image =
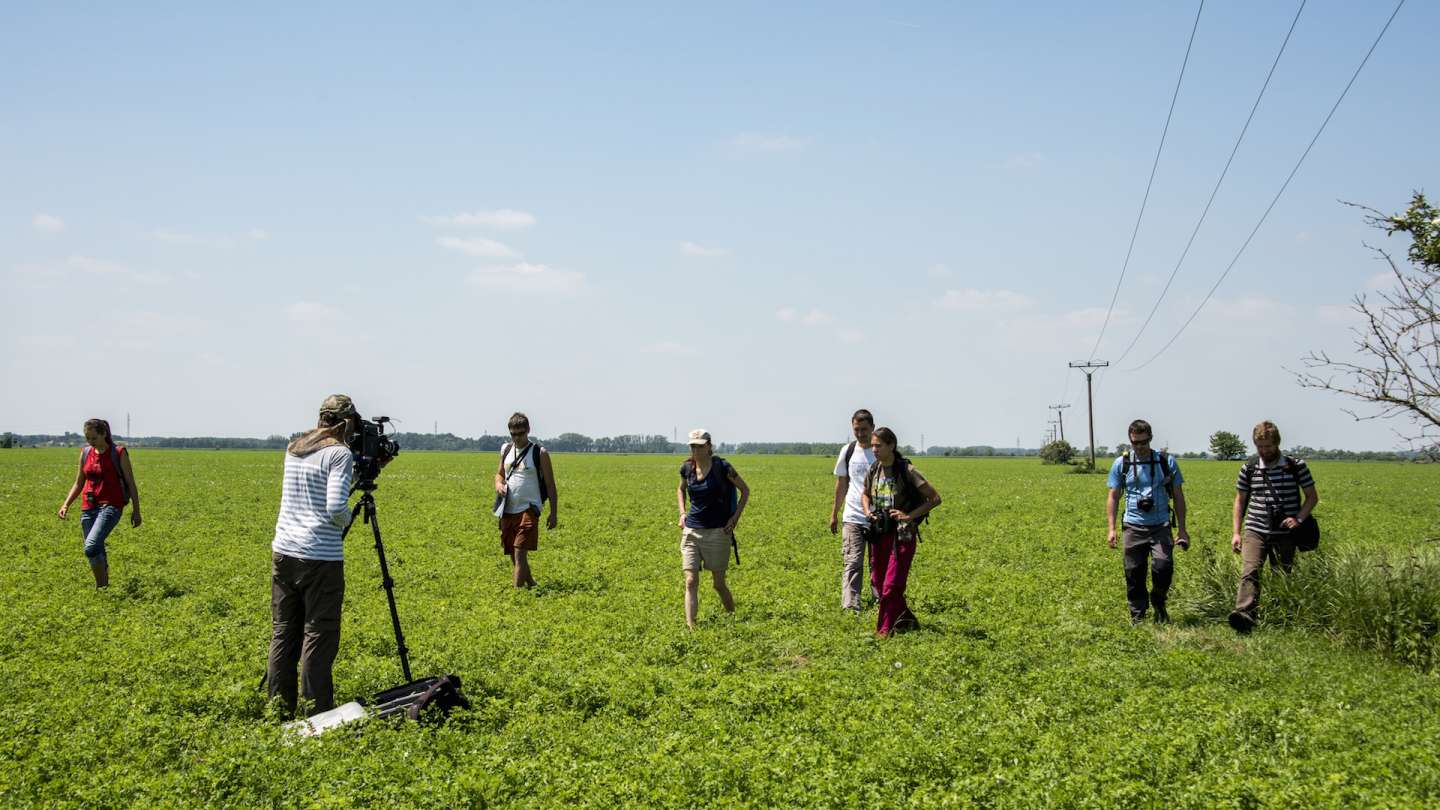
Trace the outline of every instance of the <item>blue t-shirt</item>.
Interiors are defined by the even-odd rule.
[[[713,461],[710,471],[703,479],[694,479],[693,474],[687,477],[687,469],[692,463],[687,461],[680,470],[681,479],[685,482],[690,506],[684,522],[687,527],[708,529],[721,528],[727,523],[733,512],[731,493],[733,485],[727,480],[732,468],[727,462],[717,457]]]
[[[1157,526],[1167,524],[1170,518],[1169,499],[1163,484],[1167,473],[1161,468],[1159,453],[1152,450],[1150,458],[1145,460],[1133,459],[1127,475],[1123,473],[1125,456],[1116,458],[1108,475],[1108,486],[1112,489],[1123,489],[1127,497],[1123,519],[1124,524],[1144,526]],[[1174,455],[1166,454],[1172,486],[1183,485],[1183,478]],[[1139,500],[1147,496],[1155,500],[1150,512],[1141,512],[1138,507]]]

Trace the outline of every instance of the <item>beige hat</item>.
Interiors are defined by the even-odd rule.
[[[323,416],[327,414],[339,417],[346,417],[359,415],[350,397],[343,394],[333,394],[325,399],[320,408],[320,412]]]
[[[697,428],[689,432],[688,444],[692,446],[701,445],[706,445],[711,443],[711,436],[709,432],[703,429]]]

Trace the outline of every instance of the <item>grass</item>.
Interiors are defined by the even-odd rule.
[[[839,541],[827,532],[831,459],[734,457],[755,494],[739,533],[744,565],[730,574],[740,610],[728,617],[703,586],[699,631],[684,630],[673,502],[678,458],[557,456],[562,529],[543,535],[534,562],[539,592],[513,591],[488,509],[489,456],[405,453],[383,474],[377,499],[415,673],[460,673],[475,707],[440,726],[373,723],[290,745],[257,687],[268,637],[268,548],[279,497],[279,453],[137,450],[135,462],[146,505],[142,529],[118,528],[111,542],[113,588],[101,594],[88,585],[75,518],[62,525],[53,514],[73,475],[73,451],[0,451],[0,538],[10,553],[0,606],[0,801],[7,807],[82,805],[346,806],[659,805],[1264,806],[1415,806],[1440,804],[1440,694],[1434,674],[1352,646],[1348,637],[1273,623],[1242,639],[1213,619],[1208,554],[1228,562],[1229,510],[1237,464],[1183,461],[1195,549],[1177,555],[1175,625],[1129,627],[1119,555],[1105,548],[1103,481],[1023,460],[919,459],[918,465],[945,497],[917,554],[909,594],[926,629],[887,641],[873,639],[873,611],[857,619],[838,610]],[[1327,556],[1381,548],[1403,560],[1414,540],[1440,534],[1432,493],[1440,489],[1440,468],[1316,461]],[[341,700],[373,693],[401,679],[374,554],[363,540],[347,547],[347,595],[336,691]],[[1267,578],[1266,615],[1278,616],[1286,598]]]

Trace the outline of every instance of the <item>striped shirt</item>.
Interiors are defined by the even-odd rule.
[[[287,452],[281,502],[272,547],[274,552],[299,559],[329,561],[343,561],[342,534],[350,522],[351,513],[348,501],[352,485],[353,462],[350,450],[342,445],[331,445],[301,458]]]
[[[1314,482],[1305,461],[1283,456],[1267,467],[1258,457],[1241,466],[1236,485],[1237,491],[1248,496],[1248,508],[1244,528],[1266,535],[1284,533],[1280,525],[1285,517],[1293,517],[1299,512],[1302,502],[1302,490],[1314,487]]]

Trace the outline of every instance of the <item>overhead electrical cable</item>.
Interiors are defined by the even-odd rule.
[[[1150,311],[1134,337],[1116,361],[1117,365],[1125,359],[1138,343],[1153,319],[1187,257],[1222,185],[1260,104],[1308,0],[1302,0],[1293,20],[1241,130],[1192,232],[1175,266]]]
[[[1103,338],[1120,292],[1153,185],[1159,160],[1161,156],[1192,47],[1205,0],[1201,0],[1195,19],[1175,87],[1160,141],[1152,164],[1152,168],[1132,234],[1120,275],[1099,334],[1090,354],[1092,361]]]
[[[1205,297],[1171,338],[1157,352],[1144,362],[1136,366],[1121,370],[1127,372],[1137,371],[1146,367],[1171,347],[1198,315],[1224,281],[1241,257],[1289,185],[1372,55],[1406,0],[1400,0],[1355,71],[1295,165],[1235,255]]]

